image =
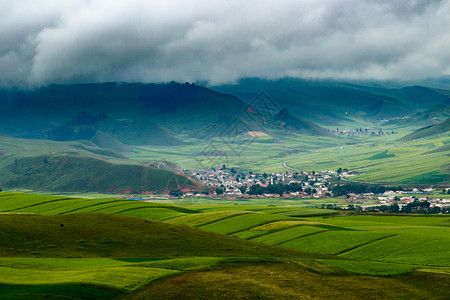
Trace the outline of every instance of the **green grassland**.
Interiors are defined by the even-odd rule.
[[[411,140],[400,139],[419,128],[415,126],[399,127],[388,125],[382,127],[385,132],[395,131],[397,134],[380,136],[370,134],[349,136],[343,135],[320,137],[294,133],[262,139],[243,135],[236,139],[217,137],[207,140],[195,138],[188,135],[179,135],[183,143],[168,146],[148,145],[129,147],[130,151],[119,153],[96,146],[88,141],[54,142],[55,141],[22,139],[0,136],[0,149],[8,152],[0,151],[0,178],[2,182],[2,188],[25,188],[37,191],[83,192],[118,192],[129,189],[140,190],[164,190],[177,184],[193,185],[185,179],[167,171],[144,168],[138,164],[164,160],[172,162],[186,169],[199,169],[225,164],[229,166],[238,167],[243,171],[271,172],[286,171],[281,164],[286,161],[291,167],[301,170],[335,170],[340,167],[354,170],[359,173],[352,180],[388,183],[420,183],[447,184],[450,178],[449,147],[450,140],[448,131]],[[349,119],[338,127],[352,129],[363,127],[373,127],[376,132],[379,125],[357,118]],[[130,176],[138,180],[129,183]],[[69,167],[71,176],[64,173]]]
[[[182,296],[187,299],[210,298],[264,298],[273,299],[310,298],[325,299],[331,297],[350,298],[367,297],[376,299],[387,298],[408,298],[445,299],[449,288],[450,266],[448,262],[450,237],[448,216],[396,216],[328,214],[318,216],[319,209],[282,205],[278,207],[261,205],[220,205],[202,204],[180,206],[121,199],[86,199],[3,192],[0,197],[0,297],[15,299],[26,296],[80,299],[111,299],[120,295],[123,299],[176,298]],[[292,217],[285,214],[295,212]]]
[[[402,129],[390,128],[400,133],[393,135],[380,136],[364,135],[359,136],[329,137],[314,137],[306,135],[295,134],[281,139],[264,140],[252,139],[242,145],[231,140],[221,139],[206,142],[201,140],[190,139],[188,145],[169,147],[146,146],[136,147],[127,155],[129,159],[140,162],[162,159],[171,161],[189,169],[201,169],[205,167],[214,167],[222,164],[260,172],[268,172],[287,171],[282,166],[283,161],[288,161],[289,166],[301,170],[335,170],[340,167],[356,170],[360,174],[352,179],[357,180],[388,183],[448,183],[450,176],[449,149],[444,147],[450,143],[449,133],[445,133],[415,140],[405,141],[398,141],[399,138],[411,132],[412,128]],[[205,155],[205,151],[212,145],[222,154],[217,157]],[[357,123],[351,127],[359,127]]]

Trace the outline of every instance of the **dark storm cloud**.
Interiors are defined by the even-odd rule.
[[[93,82],[102,81],[140,81],[144,82],[179,81],[207,81],[214,84],[234,81],[243,77],[277,78],[287,76],[314,78],[391,79],[413,79],[450,73],[450,1],[372,1],[368,0],[332,1],[156,1],[133,0],[123,1],[32,1],[0,1],[0,81],[2,85],[37,85],[51,83]]]

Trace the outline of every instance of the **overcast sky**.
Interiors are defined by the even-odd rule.
[[[111,81],[144,82],[187,81],[191,82],[206,81],[211,84],[230,83],[245,77],[258,77],[273,79],[284,77],[358,79],[416,79],[450,74],[450,1],[364,0],[299,0],[295,1],[283,0],[272,1],[252,0],[228,1],[224,0],[172,1],[127,0],[121,1],[102,0],[94,1],[48,0],[0,0],[0,86],[44,85],[50,83],[70,83]]]

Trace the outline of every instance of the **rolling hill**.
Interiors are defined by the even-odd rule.
[[[5,299],[194,299],[204,298],[233,299],[325,299],[336,298],[351,299],[364,298],[377,299],[394,298],[447,299],[449,283],[448,241],[448,217],[440,216],[407,215],[401,216],[353,214],[331,212],[323,216],[323,209],[293,207],[291,202],[280,207],[245,205],[175,205],[118,199],[85,199],[17,193],[0,193],[0,237],[2,244],[0,251],[0,298]],[[288,211],[295,213],[304,212],[300,218],[285,216]]]
[[[440,134],[444,134],[450,131],[450,118],[447,118],[446,120],[442,122],[437,124],[424,127],[417,130],[405,136],[400,139],[402,141],[408,141],[423,138],[433,137],[432,136]]]
[[[22,188],[43,191],[76,192],[120,192],[129,190],[140,191],[167,191],[171,189],[197,187],[198,184],[189,178],[168,170],[157,169],[135,164],[118,164],[104,161],[100,159],[80,156],[61,155],[47,156],[41,156],[27,157],[16,159],[10,164],[0,170],[0,179],[4,188]]]

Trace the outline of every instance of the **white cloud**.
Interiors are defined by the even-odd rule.
[[[37,85],[51,83],[64,83],[110,81],[140,81],[144,82],[179,81],[208,81],[214,84],[234,81],[244,77],[280,78],[285,76],[366,79],[412,79],[445,74],[450,70],[450,1],[368,1],[359,0],[341,1],[335,0],[313,1],[263,1],[259,0],[241,1],[150,1],[140,0],[118,1],[32,1],[0,1],[0,84],[5,85]]]

